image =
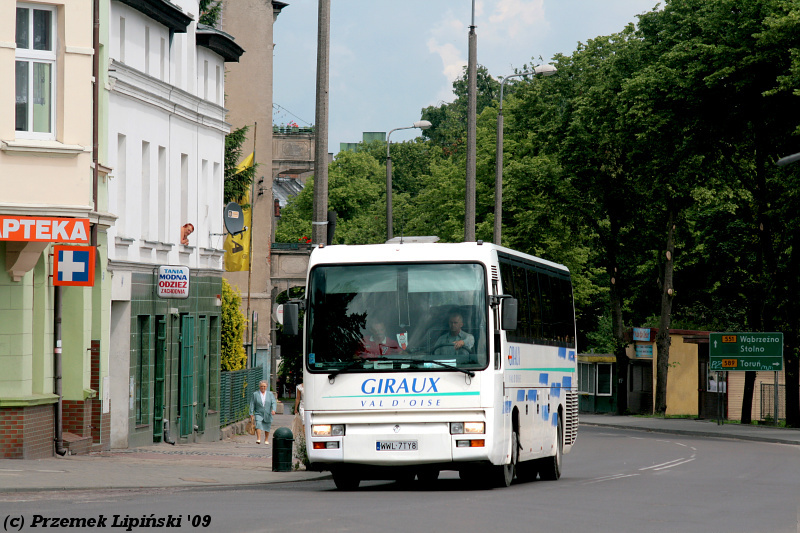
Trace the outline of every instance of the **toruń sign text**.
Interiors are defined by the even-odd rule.
[[[90,232],[90,219],[71,218],[37,217],[0,215],[0,241],[58,242],[88,244]]]

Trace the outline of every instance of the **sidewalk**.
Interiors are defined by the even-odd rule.
[[[263,484],[324,479],[330,474],[302,470],[272,472],[272,445],[256,444],[254,435],[230,435],[217,442],[207,443],[170,445],[163,443],[147,447],[90,454],[34,460],[0,459],[0,493],[59,490],[131,489],[152,488],[188,487],[255,486]],[[674,434],[747,440],[795,445],[800,445],[800,430],[748,425],[730,424],[718,425],[714,420],[670,419],[624,416],[580,414],[580,425]],[[291,426],[292,415],[276,415],[271,429]]]
[[[270,436],[270,445],[256,444],[254,435],[230,435],[217,442],[171,445],[164,443],[133,449],[34,460],[0,459],[0,492],[16,492],[62,490],[132,489],[145,488],[251,485],[299,481],[329,477],[329,473],[298,470],[287,472],[272,472],[273,433],[279,427],[291,427],[293,415],[275,415]]]
[[[788,428],[778,428],[771,426],[731,424],[717,424],[716,420],[679,419],[630,416],[600,415],[580,413],[579,418],[581,425],[617,428],[651,432],[724,438],[794,445],[800,445],[800,429]]]

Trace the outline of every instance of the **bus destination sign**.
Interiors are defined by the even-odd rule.
[[[783,369],[783,333],[745,332],[735,332],[715,333],[711,332],[709,338],[710,371],[779,371]]]

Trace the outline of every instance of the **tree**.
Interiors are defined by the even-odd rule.
[[[226,135],[225,144],[224,196],[224,202],[238,202],[244,207],[248,207],[250,189],[258,164],[253,165],[239,172],[237,168],[242,158],[243,146],[250,126],[243,126]]]

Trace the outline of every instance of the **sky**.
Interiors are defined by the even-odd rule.
[[[420,119],[422,108],[453,101],[452,82],[462,75],[468,56],[468,34],[472,11],[472,0],[331,0],[328,145],[331,153],[338,153],[340,143],[362,141],[362,132],[387,132],[395,128],[410,126]],[[619,32],[639,14],[652,10],[658,0],[475,0],[475,22],[477,38],[477,63],[486,67],[493,78],[504,77],[523,67],[549,62],[555,54],[572,55],[578,45],[596,37]],[[288,3],[274,23],[274,123],[307,126],[315,123],[318,0],[283,0]],[[419,136],[419,129],[392,132],[391,142],[401,142]]]

